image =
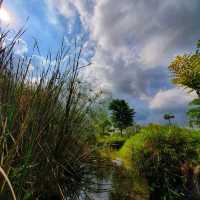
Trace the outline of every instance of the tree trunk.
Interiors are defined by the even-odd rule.
[[[122,135],[123,129],[121,128],[120,127],[120,133],[122,137]]]
[[[103,127],[103,136],[105,133],[105,127]]]

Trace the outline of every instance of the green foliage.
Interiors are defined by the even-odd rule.
[[[139,124],[133,123],[133,125],[126,128],[125,131],[126,136],[130,137],[134,135],[140,131],[141,127]]]
[[[199,41],[197,45],[197,50],[195,53],[186,55],[180,55],[175,58],[171,63],[169,67],[170,72],[171,71],[173,78],[172,77],[172,82],[176,84],[185,87],[183,88],[188,88],[192,91],[196,91],[197,94],[200,98],[200,60],[199,45]]]
[[[100,127],[102,127],[102,134],[105,134],[105,130],[109,128],[111,126],[111,122],[107,119],[101,122],[103,123],[100,123]]]
[[[97,161],[96,156],[92,151],[88,144],[87,134],[90,123],[88,112],[94,103],[96,98],[96,94],[88,96],[88,94],[83,92],[82,86],[79,82],[79,61],[82,48],[77,47],[69,56],[70,63],[63,68],[64,61],[66,57],[66,50],[63,45],[52,62],[52,55],[48,55],[46,62],[49,66],[38,73],[29,70],[31,58],[26,57],[21,60],[16,57],[13,49],[17,41],[21,35],[20,31],[9,45],[7,42],[7,33],[2,33],[0,40],[1,44],[8,44],[0,51],[0,152],[1,166],[5,171],[12,183],[18,199],[23,200],[30,197],[33,199],[55,199],[60,198],[61,192],[68,199],[77,199],[81,191],[86,192],[96,188],[94,181],[94,177],[100,160]],[[1,178],[0,181],[1,192],[8,192],[7,186]],[[37,81],[34,83],[32,77],[37,77]]]
[[[122,132],[122,130],[133,124],[133,118],[135,114],[134,109],[131,109],[128,104],[125,100],[124,100],[115,99],[110,103],[109,108],[112,112],[112,120],[115,126],[121,130],[121,134]]]
[[[92,125],[93,131],[95,131],[95,134],[101,134],[103,135],[107,133],[112,124],[111,124],[108,112],[106,103],[100,106],[96,106],[92,111],[90,114],[90,117]]]
[[[163,126],[155,125],[151,125],[141,130],[141,132],[132,138],[132,147],[133,152],[132,157],[138,168],[140,172],[148,181],[151,191],[151,195],[152,199],[159,199],[163,200],[166,199],[170,200],[181,199],[185,198],[187,196],[190,189],[194,189],[193,181],[193,177],[185,173],[183,169],[185,165],[188,166],[192,165],[197,166],[199,163],[200,135],[198,132],[190,131],[189,130],[176,127]],[[189,190],[187,183],[191,182]],[[195,194],[194,190],[191,191],[196,195]]]
[[[189,122],[191,126],[195,126],[200,127],[200,99],[194,99],[193,101],[189,103],[189,106],[187,114],[188,118],[189,118]]]
[[[178,200],[189,199],[196,200],[200,198],[198,191],[200,183],[199,179],[200,171],[199,173],[200,157],[200,136],[199,131],[194,131],[184,128],[173,126],[163,126],[152,124],[141,129],[140,132],[130,137],[120,137],[116,135],[104,137],[105,138],[100,137],[97,141],[107,144],[124,139],[124,144],[119,150],[111,151],[110,156],[110,160],[117,159],[122,161],[122,167],[127,170],[129,178],[128,180],[124,177],[126,181],[114,180],[113,191],[111,194],[112,198],[120,199],[121,197],[132,198],[128,195],[130,191],[135,191],[148,197],[150,192],[150,199],[165,200]],[[121,176],[120,171],[117,171],[117,177]]]
[[[132,175],[130,171],[129,172],[120,168],[119,169],[115,169],[113,172],[112,183],[112,190],[109,197],[110,200],[135,200],[136,192],[134,191],[133,184],[134,180],[135,179],[129,178],[133,176]]]
[[[125,142],[127,138],[126,136],[121,136],[120,134],[116,133],[108,136],[103,135],[105,136],[100,135],[98,136],[97,137],[97,143],[102,145],[106,145],[106,146],[111,144],[114,143],[118,143],[116,142],[122,143],[120,142]]]
[[[120,159],[121,157],[124,161],[126,166],[127,165],[128,165],[127,167],[131,168],[133,167],[132,162],[132,152],[133,154],[132,148],[135,141],[134,142],[134,138],[133,136],[129,138],[128,138],[121,149],[120,149],[119,153]]]

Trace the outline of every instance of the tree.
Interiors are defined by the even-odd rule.
[[[170,72],[171,71],[173,78],[172,76],[172,81],[173,83],[183,87],[185,88],[189,88],[191,92],[195,90],[197,94],[200,99],[200,51],[199,53],[200,45],[200,41],[198,41],[197,45],[197,49],[195,53],[182,55],[177,56],[172,62],[169,67]]]
[[[90,114],[90,119],[92,126],[92,130],[94,131],[95,129],[95,133],[102,134],[104,135],[106,132],[111,126],[112,125],[110,121],[109,112],[108,108],[109,104],[107,101],[104,102],[98,105],[95,105],[95,106]]]
[[[200,127],[200,99],[194,99],[193,101],[189,103],[189,108],[187,113],[188,119],[189,117],[189,122],[191,126],[196,126]]]
[[[111,122],[107,119],[101,122],[103,123],[100,123],[100,127],[102,128],[102,134],[104,135],[105,134],[105,130],[111,126]]]
[[[166,113],[164,114],[164,118],[166,121],[167,119],[170,125],[171,123],[171,119],[175,118],[175,116],[171,113]]]
[[[123,130],[123,129],[127,128],[127,127],[132,125],[133,124],[133,120],[135,113],[134,109],[130,108],[128,104],[125,100],[115,99],[110,103],[109,108],[112,111],[111,116],[112,120],[115,126],[116,127],[120,129],[121,135]]]

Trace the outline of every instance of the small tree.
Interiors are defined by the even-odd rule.
[[[171,113],[165,113],[164,115],[164,119],[167,120],[168,120],[170,126],[171,122],[171,118],[172,119],[176,117]]]
[[[92,126],[92,130],[99,134],[104,135],[106,132],[112,125],[110,121],[108,106],[110,104],[106,101],[98,105],[95,105],[95,106],[90,114],[90,119]]]
[[[107,119],[103,120],[105,121],[102,121],[99,125],[102,131],[101,131],[103,135],[107,132],[104,132],[111,126],[111,122]]]
[[[125,100],[115,99],[110,103],[109,108],[112,112],[112,120],[114,124],[114,126],[120,129],[121,134],[122,136],[122,133],[123,129],[127,128],[127,127],[132,125],[133,124],[133,120],[135,113],[134,109],[130,108],[128,104]]]

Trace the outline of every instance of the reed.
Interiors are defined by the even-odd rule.
[[[16,200],[16,196],[11,183],[9,179],[3,169],[0,167],[0,172],[4,178],[8,185],[12,194],[13,200]]]
[[[14,51],[14,47],[24,31],[20,30],[16,35],[11,42],[7,43],[6,39],[9,32],[1,33],[0,44],[7,44],[1,46],[0,51],[0,158],[1,165],[7,175],[10,177],[18,199],[47,199],[54,198],[63,199],[67,197],[71,199],[78,199],[82,193],[86,198],[88,192],[95,190],[96,186],[94,179],[99,165],[97,157],[89,145],[88,136],[90,128],[90,124],[89,113],[99,95],[97,94],[88,95],[87,90],[80,80],[79,75],[81,69],[86,66],[81,66],[79,61],[83,50],[82,46],[75,42],[73,49],[66,49],[63,42],[58,52],[54,58],[50,53],[46,56],[44,69],[39,68],[38,70],[30,70],[34,56],[17,57]],[[8,191],[4,181],[0,179],[0,183],[1,191],[6,193]],[[33,55],[39,47],[37,43],[33,49]]]

